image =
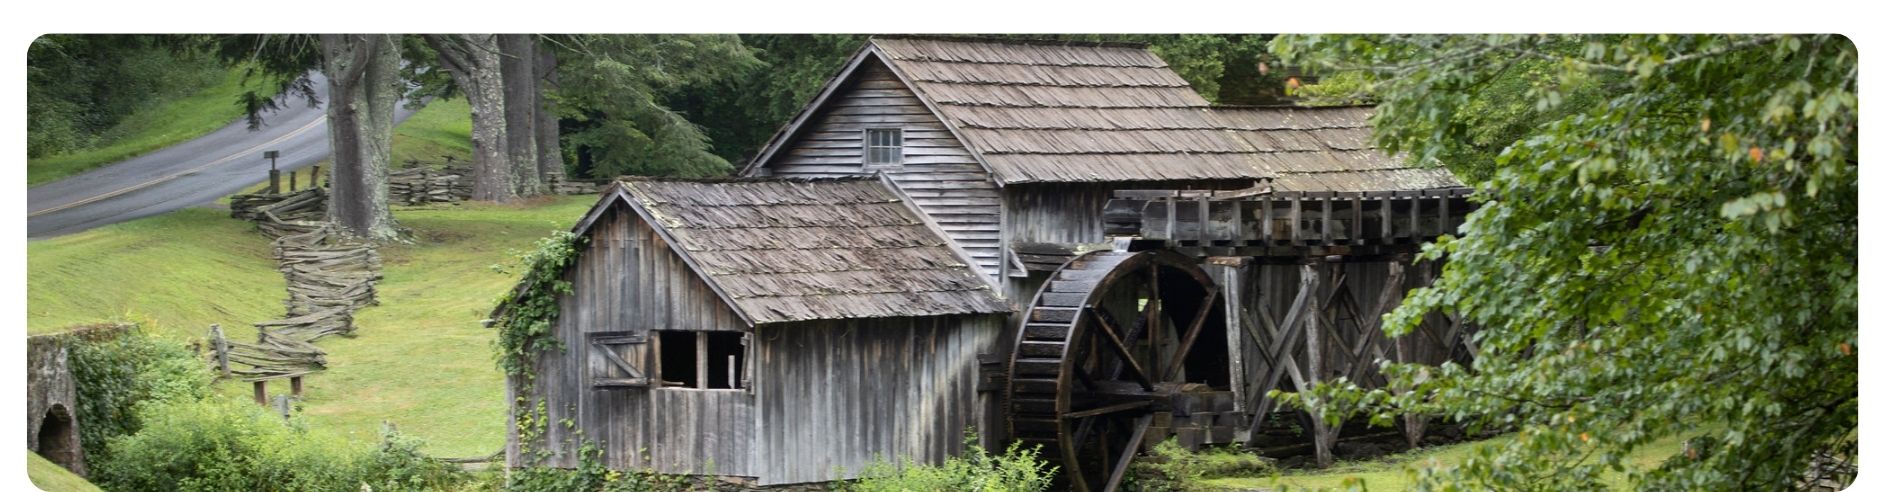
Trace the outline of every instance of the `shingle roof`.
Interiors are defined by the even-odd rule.
[[[913,83],[916,92],[932,103],[1003,183],[1244,179],[1270,178],[1274,174],[1254,159],[1246,144],[1226,132],[1211,114],[1210,105],[1162,60],[1140,46],[1119,44],[1037,43],[959,39],[877,37],[871,41],[898,73]]]
[[[703,181],[665,180],[629,180],[620,182],[632,200],[670,237],[675,248],[750,321],[757,324],[808,320],[943,315],[1009,312],[1010,308],[978,273],[896,193],[876,179],[792,180],[788,179]]]
[[[1253,154],[1278,175],[1272,183],[1273,189],[1281,191],[1393,191],[1464,187],[1463,183],[1443,167],[1417,167],[1409,165],[1403,156],[1388,155],[1372,144],[1370,120],[1374,107],[1346,107],[1216,107],[1214,113],[1224,127],[1232,131],[1254,150]]]

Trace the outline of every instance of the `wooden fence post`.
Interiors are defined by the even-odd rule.
[[[288,191],[293,192],[297,187],[298,175],[299,174],[293,171],[289,174]]]
[[[291,391],[292,395],[297,398],[301,398],[303,391],[302,376],[299,375],[290,377]]]
[[[226,378],[230,376],[229,359],[229,346],[218,323],[210,325],[210,334],[214,356],[219,370],[220,377]]]
[[[257,404],[268,406],[266,384],[266,380],[258,380],[253,382],[254,398]]]
[[[276,169],[272,169],[268,171],[268,178],[269,184],[267,193],[272,194],[281,194],[280,183],[280,171]]]
[[[310,188],[319,187],[320,171],[321,167],[319,164],[311,167],[311,179]]]

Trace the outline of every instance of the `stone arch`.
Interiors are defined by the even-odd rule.
[[[35,438],[34,447],[41,456],[54,463],[74,471],[84,470],[81,456],[80,441],[73,413],[63,404],[54,404],[47,409]]]

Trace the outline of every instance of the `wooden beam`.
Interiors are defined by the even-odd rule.
[[[1323,357],[1324,343],[1318,318],[1324,315],[1318,300],[1314,300],[1304,319],[1303,327],[1306,332],[1308,378],[1312,383],[1325,379],[1326,374]],[[1331,429],[1322,415],[1325,402],[1317,396],[1304,395],[1310,402],[1308,411],[1312,417],[1316,465],[1320,468],[1327,468],[1333,464],[1333,438],[1337,437],[1337,429]],[[1314,265],[1303,265],[1302,272],[1303,277],[1315,277],[1314,289],[1318,290],[1324,288],[1319,281],[1320,274]]]
[[[1142,386],[1146,390],[1153,390],[1152,381],[1140,365],[1136,361],[1132,351],[1126,346],[1124,341],[1110,321],[1100,314],[1100,309],[1093,306],[1085,306],[1085,310],[1091,313],[1093,319],[1105,335],[1110,346],[1123,363],[1120,367],[1124,367],[1130,370],[1133,376]]]

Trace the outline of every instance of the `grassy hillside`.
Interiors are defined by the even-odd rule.
[[[445,156],[451,156],[459,162],[471,161],[471,136],[470,107],[464,98],[455,97],[431,101],[396,128],[393,145],[393,160],[398,167],[411,160],[433,163],[444,161]]]
[[[397,220],[414,231],[415,244],[384,247],[385,279],[379,286],[382,305],[357,313],[358,337],[351,339],[332,337],[319,342],[329,353],[330,370],[307,379],[304,408],[313,426],[366,442],[376,440],[381,420],[394,421],[402,430],[429,441],[428,452],[456,456],[483,455],[497,450],[503,441],[504,408],[502,380],[490,354],[491,332],[478,325],[494,299],[515,280],[490,269],[553,230],[567,228],[593,201],[592,196],[574,196],[510,206],[480,204],[396,210]],[[269,256],[268,242],[247,224],[210,209],[189,209],[28,244],[28,332],[41,333],[76,324],[106,320],[138,320],[154,333],[179,339],[202,338],[209,323],[222,323],[233,337],[247,337],[250,323],[281,316],[285,285]],[[220,389],[234,398],[248,398],[248,385],[230,381]],[[286,391],[284,383],[270,391]]]
[[[238,94],[255,87],[267,87],[275,82],[259,77],[244,83],[242,69],[231,69],[221,83],[184,98],[159,103],[131,114],[104,134],[104,141],[90,149],[29,160],[27,168],[28,185],[35,185],[80,173],[97,167],[154,151],[201,136],[236,121],[244,112],[236,103]]]
[[[84,479],[42,457],[36,453],[27,451],[27,475],[33,485],[48,492],[96,492],[100,489]]]

